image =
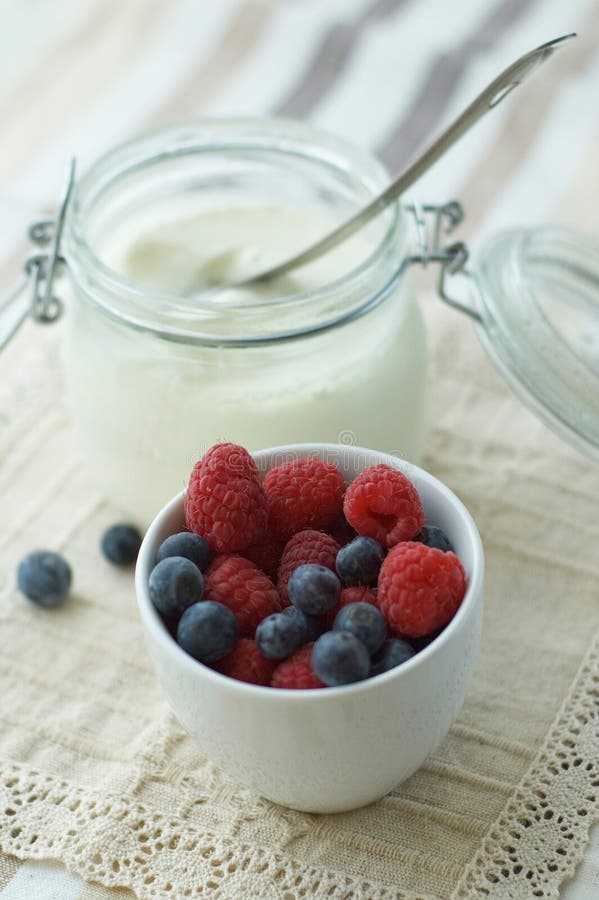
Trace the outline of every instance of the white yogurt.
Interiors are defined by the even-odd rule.
[[[147,523],[167,499],[184,486],[193,462],[217,440],[233,440],[252,450],[286,443],[322,441],[355,443],[417,460],[423,448],[426,425],[426,353],[423,322],[415,299],[405,278],[391,296],[374,309],[348,323],[314,335],[251,347],[185,345],[138,332],[108,318],[91,304],[76,297],[70,311],[66,347],[66,367],[76,426],[105,495],[142,524]],[[330,230],[334,223],[319,211],[270,206],[152,211],[152,218],[131,219],[100,245],[99,257],[114,270],[148,289],[182,295],[193,305],[195,294],[215,284],[239,279],[287,257]],[[356,237],[316,262],[289,275],[277,293],[306,292],[340,278],[373,252],[374,246],[363,236]],[[231,297],[225,293],[221,301],[223,330],[231,329],[236,311],[228,308]],[[266,303],[256,315],[266,319],[276,313]],[[261,288],[271,298],[274,288]],[[255,301],[255,294],[247,293],[247,302]],[[302,326],[299,306],[297,326]]]
[[[310,209],[278,206],[261,206],[219,207],[218,194],[211,199],[204,196],[200,210],[180,200],[129,219],[109,235],[99,250],[100,257],[111,268],[137,283],[152,289],[189,297],[208,288],[239,280],[265,269],[298,252],[334,228],[335,222],[323,212]],[[374,248],[369,241],[358,235],[343,243],[324,257],[288,275],[269,288],[261,287],[261,293],[292,294],[314,289],[342,276],[367,258]]]

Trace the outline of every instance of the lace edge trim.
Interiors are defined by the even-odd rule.
[[[327,899],[362,900],[366,896],[374,900],[440,900],[436,896],[408,891],[368,878],[363,878],[326,867],[317,867],[285,856],[267,847],[249,844],[202,829],[183,819],[116,798],[99,795],[65,781],[14,762],[0,761],[0,846],[2,851],[22,859],[55,859],[86,880],[96,882],[110,888],[128,887],[142,900],[153,900],[244,895],[244,889],[250,896]],[[259,893],[257,879],[263,881]]]
[[[591,826],[599,817],[599,764],[597,749],[599,743],[599,630],[585,655],[568,693],[532,763],[496,820],[490,827],[452,895],[452,899],[491,897],[496,900],[518,897],[558,900],[560,886],[565,878],[571,876],[582,859]],[[569,809],[564,809],[564,797],[569,799]]]

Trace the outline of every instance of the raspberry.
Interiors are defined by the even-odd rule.
[[[342,589],[339,608],[354,602],[367,602],[377,606],[377,589],[372,587],[354,586],[349,586]]]
[[[309,528],[327,531],[336,523],[341,512],[345,487],[343,476],[335,465],[315,458],[308,458],[285,463],[270,470],[264,480],[264,488],[267,499],[271,524],[275,532],[283,538],[290,538],[293,534]]]
[[[278,592],[272,581],[250,561],[240,556],[230,555],[223,555],[215,558],[205,574],[205,598],[217,601],[230,608],[236,617],[241,637],[253,636],[258,624],[267,616],[280,611],[281,604]]]
[[[378,585],[378,605],[389,624],[397,634],[411,638],[421,637],[447,624],[460,606],[466,589],[466,581],[463,567],[457,556],[450,551],[446,552],[415,542],[408,542],[397,545],[389,554],[382,565]]]
[[[215,668],[222,674],[238,680],[253,684],[266,686],[270,685],[272,675],[276,666],[276,662],[267,659],[260,651],[255,641],[248,638],[241,638],[230,653],[221,660]]]
[[[268,530],[268,514],[266,498],[258,479],[258,470],[246,450],[233,444],[220,444],[212,448],[195,465],[190,478],[184,504],[186,523],[189,530],[202,536],[206,539],[211,550],[221,553],[241,551],[264,540]]]
[[[362,535],[373,538],[385,547],[391,548],[401,541],[410,541],[424,525],[424,513],[418,493],[409,479],[398,470],[383,463],[364,470],[348,487],[344,502],[344,512],[349,523]]]
[[[230,476],[259,481],[260,475],[256,464],[249,452],[242,446],[231,443],[214,444],[204,455],[200,461],[206,472],[223,472]]]
[[[313,641],[303,646],[290,657],[279,664],[274,671],[271,682],[271,687],[290,689],[309,689],[325,687],[324,683],[316,676],[312,668],[312,655]]]
[[[287,606],[290,602],[287,593],[287,583],[293,571],[301,565],[311,563],[322,565],[334,572],[337,554],[340,548],[334,539],[330,535],[311,529],[307,529],[293,536],[286,545],[282,556],[278,572],[278,588],[282,603]]]
[[[366,602],[378,607],[377,596],[377,589],[359,586],[350,586],[342,589],[339,602],[334,608],[330,610],[321,618],[326,630],[332,629],[335,618],[340,609],[351,603],[360,602]]]
[[[279,540],[269,533],[264,542],[250,546],[243,551],[244,557],[252,561],[255,565],[269,576],[274,581],[277,577],[278,570],[285,545],[283,541]]]

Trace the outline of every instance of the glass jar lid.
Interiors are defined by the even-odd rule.
[[[529,408],[561,437],[591,457],[599,459],[599,247],[587,236],[559,226],[505,232],[494,237],[482,251],[477,261],[476,278],[479,290],[480,338],[491,358],[511,387]]]

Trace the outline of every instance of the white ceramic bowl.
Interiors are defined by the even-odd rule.
[[[272,801],[306,812],[336,812],[356,808],[380,798],[417,769],[447,733],[463,703],[478,646],[482,615],[483,551],[475,523],[463,504],[446,486],[425,471],[394,457],[357,447],[328,444],[308,444],[266,449],[253,455],[262,472],[288,459],[314,455],[337,464],[349,482],[370,465],[383,462],[402,470],[416,486],[422,499],[427,522],[441,527],[450,538],[467,572],[468,590],[457,614],[437,639],[408,662],[373,679],[338,688],[292,691],[249,685],[224,676],[204,666],[185,653],[168,634],[149,599],[148,581],[160,543],[169,535],[184,528],[183,493],[176,497],[159,512],[149,529],[141,547],[136,570],[136,590],[143,627],[158,678],[180,723],[197,741],[203,752],[235,779]]]

